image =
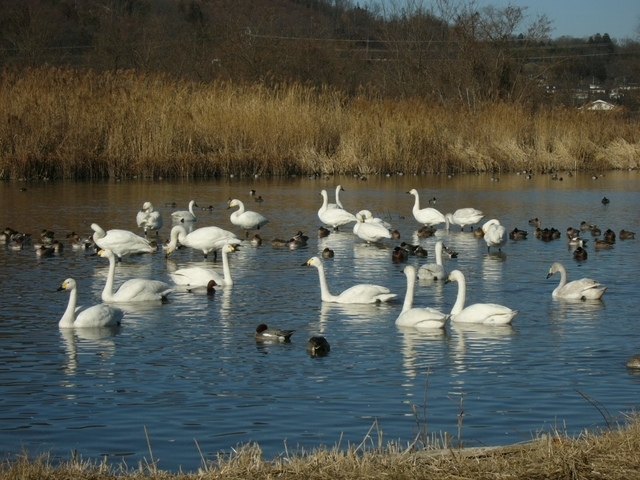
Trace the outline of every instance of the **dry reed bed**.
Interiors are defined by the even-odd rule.
[[[365,96],[350,97],[329,88],[320,90],[299,85],[239,85],[228,83],[191,83],[160,75],[127,71],[98,73],[82,70],[44,68],[0,73],[0,178],[46,177],[84,178],[114,176],[155,176],[280,175],[318,172],[334,174],[404,172],[525,170],[551,168],[579,170],[637,168],[640,161],[640,121],[622,112],[583,112],[573,109],[539,107],[535,112],[520,105],[497,104],[485,105],[473,111],[449,108],[420,99],[382,100]]]
[[[104,463],[73,459],[54,466],[46,455],[31,460],[26,453],[4,461],[0,467],[0,480],[9,479],[37,480],[44,479],[90,479],[94,480],[151,478],[160,479],[241,479],[264,478],[295,479],[428,479],[435,480],[516,478],[539,479],[627,479],[640,478],[640,418],[633,414],[626,425],[595,433],[586,431],[574,438],[558,435],[547,435],[528,444],[482,449],[459,449],[416,451],[411,449],[401,451],[394,443],[384,447],[373,445],[367,447],[367,440],[357,447],[346,449],[319,448],[309,453],[284,454],[271,461],[265,461],[257,444],[246,446],[227,456],[220,455],[216,461],[204,464],[196,473],[171,473],[160,470],[154,463],[139,464],[138,468],[111,467]]]

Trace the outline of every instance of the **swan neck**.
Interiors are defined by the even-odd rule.
[[[403,306],[402,313],[404,313],[412,308],[413,304],[414,295],[415,287],[415,275],[407,275],[407,289]]]
[[[321,264],[316,267],[318,270],[320,285],[321,293],[321,297],[322,301],[330,301],[334,298],[329,291],[324,268],[322,264]]]
[[[466,297],[466,280],[462,277],[457,277],[458,287],[458,293],[456,301],[451,311],[451,316],[456,315],[460,313],[464,309]]]
[[[343,206],[339,198],[340,187],[337,187],[336,190],[336,205],[341,208],[343,208]]]
[[[565,286],[567,282],[567,276],[566,269],[563,267],[559,269],[560,277],[560,282],[558,288],[561,288]]]
[[[416,193],[414,193],[415,200],[413,210],[415,212],[420,210],[419,195]]]
[[[225,247],[223,247],[222,252],[223,272],[223,276],[226,285],[233,285],[230,269],[228,257],[228,252],[227,252]]]
[[[103,301],[108,301],[112,298],[113,294],[113,288],[115,272],[115,257],[112,255],[108,257],[109,263],[109,267],[107,279],[105,286],[102,293],[102,297]]]
[[[77,300],[77,289],[75,288],[71,290],[68,304],[64,314],[59,322],[59,327],[73,327],[75,319],[75,312]]]
[[[442,255],[442,246],[443,245],[440,244],[436,245],[436,264],[440,266],[443,266]]]

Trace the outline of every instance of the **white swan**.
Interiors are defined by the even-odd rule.
[[[398,295],[391,293],[388,288],[381,286],[369,284],[361,284],[355,285],[342,292],[339,296],[332,295],[329,291],[322,262],[318,257],[312,257],[301,266],[312,266],[318,269],[321,291],[321,301],[326,302],[345,304],[368,304],[386,302]]]
[[[426,264],[420,267],[418,271],[418,278],[423,279],[439,280],[443,280],[446,278],[446,274],[442,259],[443,243],[442,241],[438,241],[435,246],[436,264]]]
[[[385,238],[391,238],[390,232],[383,225],[375,223],[366,223],[364,216],[357,215],[358,220],[353,229],[353,233],[363,240],[369,243],[375,243]]]
[[[427,226],[432,226],[440,224],[445,222],[445,218],[443,214],[437,210],[431,207],[420,209],[419,199],[419,195],[416,189],[412,189],[406,193],[414,195],[415,199],[414,206],[412,210],[414,217],[418,222]]]
[[[232,244],[227,244],[222,247],[223,274],[222,275],[217,271],[213,269],[201,267],[190,267],[176,270],[175,272],[169,274],[172,279],[177,285],[200,286],[207,286],[210,280],[214,280],[217,285],[224,286],[229,286],[233,285],[228,258],[228,253],[235,252],[237,248]]]
[[[94,231],[93,240],[97,246],[103,249],[109,249],[121,259],[123,255],[142,253],[154,253],[157,249],[152,246],[149,241],[127,230],[113,229],[106,231],[94,222],[91,227]]]
[[[604,294],[607,288],[596,281],[588,278],[584,278],[567,283],[567,273],[565,268],[560,262],[556,262],[551,265],[547,278],[551,277],[555,273],[560,273],[561,277],[558,287],[553,290],[552,295],[554,298],[577,299],[583,300],[590,299],[600,299]]]
[[[474,225],[480,221],[485,216],[482,211],[470,207],[456,210],[453,214],[449,213],[445,214],[446,230],[449,230],[449,225],[452,224],[459,225],[462,231],[466,225]]]
[[[142,207],[142,210],[138,212],[136,219],[138,227],[144,229],[145,237],[149,230],[155,230],[157,235],[159,230],[163,225],[163,219],[161,213],[155,210],[151,202],[145,202]]]
[[[209,253],[213,251],[217,258],[217,250],[228,244],[239,244],[242,242],[231,232],[214,226],[198,228],[187,235],[186,229],[182,225],[177,225],[172,228],[171,233],[170,241],[166,248],[165,255],[170,255],[173,251],[177,249],[178,241],[181,245],[198,250],[202,250],[206,259]]]
[[[338,185],[336,188],[335,195],[336,199],[336,203],[328,203],[327,208],[328,209],[333,209],[337,208],[344,209],[344,207],[339,198],[339,195],[340,191],[345,191],[341,185]]]
[[[197,221],[193,208],[198,206],[194,200],[191,200],[189,203],[188,211],[176,211],[171,214],[173,221],[182,223],[189,222],[193,222]]]
[[[117,308],[102,304],[96,305],[86,308],[80,307],[76,308],[77,298],[77,282],[73,279],[68,277],[57,290],[66,290],[70,291],[69,303],[61,319],[58,324],[60,328],[91,328],[115,326],[119,325],[124,315],[123,311]]]
[[[242,228],[247,231],[254,229],[258,229],[270,222],[268,219],[259,213],[252,211],[246,211],[243,202],[237,199],[233,199],[229,201],[228,208],[239,207],[236,211],[231,214],[230,219],[233,224]]]
[[[484,233],[484,239],[487,244],[489,252],[491,247],[496,247],[500,252],[502,247],[506,244],[508,239],[508,235],[505,227],[501,225],[497,219],[492,219],[487,222],[483,225],[482,230]]]
[[[465,278],[462,272],[458,270],[454,270],[448,276],[446,283],[454,281],[458,281],[458,293],[456,301],[451,311],[451,322],[474,323],[490,325],[505,325],[510,324],[519,311],[498,304],[484,303],[479,303],[471,305],[465,308],[466,294],[466,283]]]
[[[113,291],[116,261],[115,256],[111,250],[107,249],[97,251],[98,255],[103,258],[107,258],[109,262],[109,269],[106,283],[101,296],[104,302],[137,302],[164,301],[171,291],[171,287],[166,283],[161,281],[139,278],[130,279],[121,284],[117,291]]]
[[[357,221],[356,217],[352,214],[341,208],[328,209],[328,195],[326,190],[322,190],[320,194],[323,198],[323,203],[318,212],[318,217],[324,224],[332,226],[334,230],[338,230],[340,226],[342,226],[352,222]]]
[[[444,328],[447,321],[451,315],[444,314],[436,309],[430,308],[413,308],[413,304],[416,276],[416,270],[412,265],[406,265],[403,270],[407,278],[407,290],[402,311],[396,320],[396,325],[430,329],[440,328]]]
[[[360,211],[356,215],[356,217],[363,216],[365,223],[377,224],[381,225],[387,229],[392,229],[392,225],[380,218],[374,217],[371,211],[365,209]]]

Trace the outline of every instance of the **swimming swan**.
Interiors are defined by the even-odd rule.
[[[442,213],[435,209],[430,207],[422,209],[420,210],[419,195],[416,189],[412,189],[406,193],[414,195],[415,199],[414,206],[412,212],[415,218],[418,222],[427,226],[432,226],[437,225],[446,221],[445,217]]]
[[[458,270],[454,270],[449,275],[445,283],[456,281],[458,282],[458,292],[457,299],[451,311],[451,322],[474,323],[489,325],[505,325],[510,324],[519,311],[497,304],[485,303],[479,303],[471,305],[465,308],[466,292],[466,283],[465,278],[462,272]]]
[[[444,314],[433,308],[413,308],[413,304],[416,275],[415,267],[408,265],[403,269],[407,279],[407,290],[402,311],[394,323],[399,326],[406,326],[431,329],[440,328],[444,328],[447,320],[452,316]]]
[[[209,268],[197,267],[190,267],[176,270],[175,272],[169,274],[173,281],[178,285],[201,286],[206,286],[210,280],[214,280],[217,285],[225,286],[229,286],[233,285],[228,258],[228,253],[235,252],[237,248],[232,244],[227,244],[222,247],[223,274],[222,275],[217,271]]]
[[[193,208],[198,206],[194,200],[191,200],[189,203],[188,211],[176,211],[171,214],[173,221],[182,223],[189,222],[193,222],[197,221]]]
[[[508,235],[505,227],[501,225],[497,219],[492,219],[487,222],[483,225],[482,230],[484,233],[484,239],[487,244],[489,252],[491,247],[494,247],[501,251],[501,247],[507,243]]]
[[[328,195],[326,190],[322,190],[320,194],[323,198],[323,203],[321,207],[318,211],[318,217],[324,224],[332,226],[334,230],[338,230],[340,226],[342,226],[352,222],[357,221],[356,217],[352,214],[341,208],[328,209]]]
[[[104,302],[139,302],[164,301],[171,291],[171,287],[166,283],[161,281],[139,278],[130,279],[121,284],[115,292],[113,291],[116,261],[115,256],[111,250],[107,249],[100,249],[97,254],[101,257],[109,260],[109,269],[106,283],[101,296]]]
[[[163,220],[160,212],[154,210],[154,208],[151,202],[145,202],[142,207],[142,210],[138,212],[136,218],[137,224],[139,228],[143,228],[145,236],[146,236],[149,230],[155,230],[157,235],[159,230],[163,225]]]
[[[102,304],[96,305],[86,308],[80,307],[76,308],[77,298],[77,282],[73,279],[68,277],[57,290],[66,290],[70,291],[69,302],[64,314],[58,324],[60,328],[91,328],[115,326],[119,325],[124,315],[123,311],[117,308]]]
[[[577,299],[583,300],[590,299],[600,299],[604,294],[607,288],[593,279],[585,278],[567,283],[567,273],[565,268],[560,262],[554,262],[550,268],[547,278],[551,277],[555,273],[559,272],[561,277],[559,285],[553,290],[552,295],[554,298]]]
[[[422,279],[443,280],[446,278],[446,274],[442,259],[443,243],[442,241],[438,241],[435,246],[436,262],[435,264],[426,264],[420,267],[418,271],[418,278]]]
[[[198,228],[187,235],[186,229],[182,225],[177,225],[172,228],[171,233],[170,241],[166,248],[166,255],[170,255],[173,251],[177,249],[178,241],[181,245],[198,250],[202,250],[205,259],[209,253],[213,251],[216,258],[217,256],[217,250],[228,244],[239,244],[242,242],[231,232],[214,226]]]
[[[146,253],[154,253],[157,249],[153,247],[149,241],[127,230],[113,229],[106,231],[94,222],[91,227],[94,231],[93,240],[97,246],[103,249],[110,249],[120,259],[125,255],[129,254]]]
[[[472,208],[464,208],[456,210],[453,214],[449,213],[445,214],[446,230],[449,230],[449,225],[452,224],[459,225],[462,231],[466,225],[474,225],[480,221],[485,216],[482,211]]]
[[[329,291],[322,262],[318,257],[312,257],[301,266],[312,266],[318,269],[321,291],[321,301],[326,302],[345,304],[368,304],[386,302],[398,295],[391,293],[388,288],[381,286],[369,284],[359,284],[351,287],[344,291],[339,296],[332,295]]]
[[[368,243],[376,243],[383,239],[387,238],[390,239],[391,235],[388,229],[381,224],[375,223],[366,223],[364,216],[358,214],[358,220],[353,229],[353,233]]]
[[[270,221],[259,213],[252,211],[246,211],[243,202],[237,199],[231,199],[228,204],[228,208],[239,207],[236,211],[231,214],[230,219],[233,224],[242,228],[248,231],[254,229],[259,229]]]

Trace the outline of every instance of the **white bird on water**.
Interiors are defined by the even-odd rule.
[[[356,217],[352,214],[341,208],[328,209],[328,195],[326,190],[322,190],[320,194],[323,198],[323,203],[318,212],[318,217],[323,223],[323,224],[332,226],[334,230],[338,230],[340,226],[342,226],[352,222],[357,221]]]
[[[332,295],[329,290],[322,261],[317,257],[312,257],[301,266],[312,266],[318,269],[321,291],[321,300],[325,302],[345,304],[369,304],[386,302],[398,295],[391,293],[389,289],[382,286],[370,284],[360,284],[352,286],[338,295]]]
[[[149,241],[127,230],[113,229],[106,231],[94,222],[91,227],[94,231],[93,240],[97,246],[103,249],[110,249],[120,259],[125,255],[131,254],[150,253],[157,251],[157,247],[152,246]]]
[[[243,202],[237,199],[229,199],[228,208],[239,207],[236,211],[231,214],[230,219],[233,224],[242,228],[247,232],[248,237],[248,230],[259,229],[270,222],[268,219],[262,215],[256,212],[246,210]]]
[[[420,267],[418,271],[418,278],[423,280],[427,279],[436,280],[443,280],[446,278],[446,274],[442,259],[443,243],[442,241],[438,241],[435,246],[436,264],[426,264]]]
[[[466,281],[462,272],[458,270],[454,270],[449,275],[445,283],[456,281],[458,282],[458,293],[456,301],[451,311],[451,322],[472,323],[490,325],[506,325],[511,323],[518,312],[502,305],[490,303],[478,303],[465,307],[466,295]]]
[[[143,229],[146,237],[149,231],[156,231],[156,235],[158,234],[158,230],[163,226],[163,219],[161,213],[155,210],[151,202],[145,202],[142,207],[142,210],[138,212],[136,219],[138,227]]]
[[[333,209],[337,208],[344,209],[344,207],[339,198],[339,195],[341,191],[345,191],[343,187],[339,184],[336,188],[335,195],[336,199],[336,203],[328,203],[327,208],[328,209]]]
[[[100,304],[85,308],[81,307],[76,307],[78,290],[76,281],[72,278],[67,278],[57,290],[59,291],[64,290],[70,291],[69,301],[66,310],[58,324],[60,328],[93,328],[119,326],[125,313],[120,309],[103,304]]]
[[[484,239],[487,244],[489,252],[491,247],[496,247],[500,252],[502,247],[506,244],[508,239],[508,235],[505,227],[501,225],[497,219],[492,219],[487,222],[483,225],[482,230],[484,233]]]
[[[364,216],[358,214],[358,220],[353,229],[353,233],[368,243],[376,243],[386,238],[390,239],[391,237],[389,230],[382,225],[377,223],[366,223]]]
[[[213,269],[201,267],[190,267],[179,269],[174,272],[169,274],[173,281],[178,285],[193,286],[193,287],[206,286],[211,280],[215,281],[216,285],[225,286],[229,286],[233,285],[229,263],[228,254],[236,251],[236,246],[232,244],[228,244],[222,247],[223,275]]]
[[[567,273],[565,268],[559,261],[552,264],[547,277],[548,279],[555,273],[560,273],[561,278],[559,284],[552,293],[553,298],[559,298],[583,300],[592,299],[600,299],[604,294],[607,288],[595,280],[588,278],[584,278],[567,283]]]
[[[470,207],[456,210],[453,214],[449,213],[445,214],[445,219],[446,225],[445,229],[449,230],[450,224],[460,225],[462,231],[466,225],[475,225],[485,216],[482,211]]]
[[[432,226],[440,224],[445,222],[445,218],[443,214],[436,209],[429,207],[420,209],[419,195],[416,189],[412,189],[406,193],[414,195],[415,199],[414,206],[412,210],[414,217],[418,222],[427,226]]]
[[[396,325],[401,326],[406,326],[429,329],[439,329],[444,328],[447,321],[451,315],[443,313],[435,309],[427,307],[425,308],[414,308],[413,305],[416,276],[415,267],[408,265],[403,269],[407,279],[407,289],[402,311],[396,320]]]
[[[176,211],[172,213],[172,221],[182,223],[189,222],[194,222],[197,220],[194,211],[194,207],[198,206],[194,200],[191,200],[189,203],[188,211]]]
[[[236,237],[234,233],[215,226],[203,227],[195,230],[188,234],[183,226],[177,225],[172,228],[171,233],[170,241],[166,248],[165,255],[170,255],[173,251],[177,249],[178,244],[197,250],[201,250],[206,258],[210,252],[214,251],[214,258],[217,258],[217,250],[228,244],[240,244],[241,240]]]

